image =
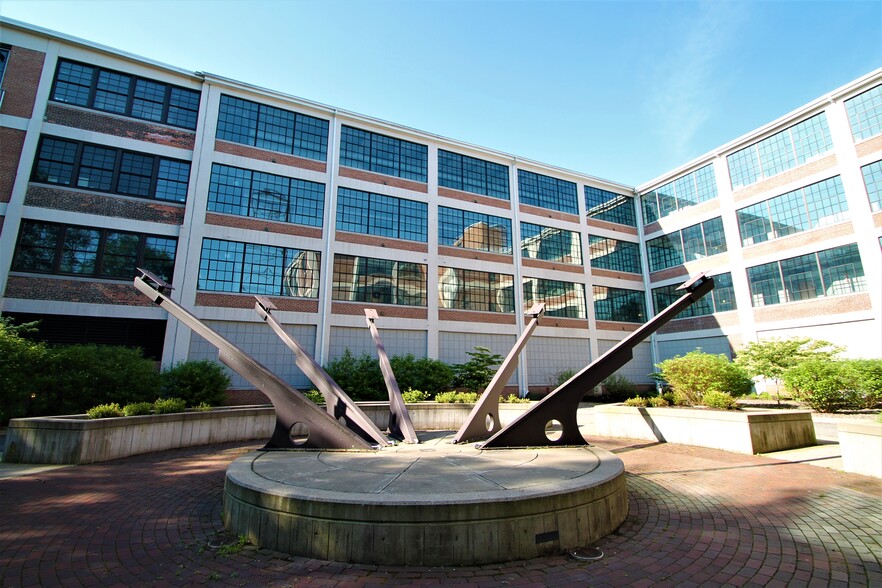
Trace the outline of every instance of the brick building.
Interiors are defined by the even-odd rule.
[[[583,367],[665,305],[686,276],[701,271],[717,276],[716,292],[635,350],[634,360],[620,372],[636,383],[649,384],[653,363],[695,347],[730,354],[746,341],[801,333],[846,345],[853,356],[882,357],[882,70],[876,71],[674,171],[637,188],[445,138],[206,73],[186,71],[19,22],[0,19],[0,312],[21,319],[42,319],[42,337],[53,342],[99,342],[139,346],[166,364],[190,358],[215,358],[217,351],[134,290],[131,283],[136,267],[146,267],[174,284],[173,298],[295,386],[309,386],[287,350],[252,310],[254,293],[272,298],[284,325],[322,364],[344,353],[373,351],[362,310],[376,307],[387,352],[462,362],[477,344],[505,355],[525,326],[521,310],[545,301],[548,313],[528,345],[513,384],[520,389],[549,387],[561,371]]]

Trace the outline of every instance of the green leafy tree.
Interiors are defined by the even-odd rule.
[[[390,358],[390,364],[399,387],[403,391],[409,389],[425,391],[431,396],[443,391],[448,390],[453,386],[454,376],[453,368],[442,361],[424,357],[418,359],[412,354],[394,356]]]
[[[666,360],[657,365],[663,380],[667,382],[673,393],[675,403],[683,405],[703,404],[704,395],[709,392],[729,393],[733,398],[749,393],[752,388],[752,382],[744,368],[733,363],[724,355],[707,354],[698,349],[685,355]]]
[[[773,338],[757,342],[751,342],[739,351],[735,363],[743,367],[752,378],[761,377],[774,381],[778,385],[787,370],[808,360],[831,360],[844,349],[824,340],[817,340],[806,337],[796,337],[787,339]]]
[[[28,415],[32,399],[40,390],[42,374],[45,374],[48,349],[45,344],[30,340],[25,336],[35,330],[37,323],[27,323],[16,326],[9,317],[0,317],[0,425],[5,425],[9,419]]]
[[[797,400],[820,412],[835,412],[854,408],[858,405],[857,396],[849,386],[843,374],[843,362],[816,359],[806,361],[792,367],[785,372],[782,378],[790,394]]]
[[[214,361],[205,360],[180,362],[162,371],[160,376],[161,384],[161,393],[164,398],[175,397],[183,399],[188,406],[194,407],[204,403],[213,406],[221,405],[226,397],[226,391],[231,381],[223,367]]]
[[[455,385],[480,394],[491,381],[503,359],[502,355],[494,354],[488,347],[476,346],[474,351],[466,353],[472,358],[466,363],[453,366],[456,376]]]
[[[388,394],[378,360],[365,353],[357,357],[347,348],[343,355],[329,362],[324,369],[339,386],[345,392],[354,400],[374,401],[388,399]]]

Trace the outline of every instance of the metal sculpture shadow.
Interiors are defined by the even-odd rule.
[[[317,388],[324,396],[327,412],[339,422],[366,440],[382,446],[390,445],[389,440],[370,419],[313,358],[299,342],[287,333],[279,322],[270,312],[277,308],[268,298],[256,296],[255,311],[272,329],[281,340],[295,354],[295,364]]]
[[[167,296],[172,287],[150,272],[139,268],[140,276],[134,278],[134,286],[154,302],[219,349],[219,359],[266,395],[273,404],[276,414],[276,425],[272,436],[265,446],[266,449],[310,448],[315,449],[374,449],[373,445],[359,435],[342,425],[330,415],[270,371],[256,360],[205,325],[197,318]]]
[[[496,448],[542,446],[587,445],[579,430],[577,416],[578,405],[586,394],[633,358],[633,348],[681,312],[713,289],[714,279],[701,274],[681,285],[678,289],[687,291],[681,297],[555,390],[482,444],[482,448]]]
[[[388,393],[390,411],[388,428],[390,435],[398,439],[402,439],[409,443],[420,443],[402,396],[390,362],[381,339],[376,322],[379,313],[374,309],[364,309],[366,320],[377,349],[379,362]]]
[[[545,309],[544,302],[534,305],[526,314],[532,317],[530,321],[472,410],[464,423],[453,438],[453,443],[461,443],[481,440],[486,438],[498,431],[501,425],[499,421],[499,403],[504,387],[517,367],[519,355],[539,323],[540,318],[544,315]]]

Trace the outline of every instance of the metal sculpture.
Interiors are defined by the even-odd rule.
[[[496,448],[538,446],[587,445],[580,432],[577,422],[578,406],[584,395],[628,362],[633,356],[633,348],[681,312],[713,289],[714,279],[700,274],[680,286],[677,290],[687,290],[681,297],[551,393],[485,442],[482,448]]]
[[[519,355],[539,323],[540,318],[544,315],[545,309],[544,303],[534,304],[526,314],[532,318],[487,387],[464,423],[453,438],[454,443],[475,441],[485,439],[500,429],[499,414],[499,402],[504,387],[517,367]]]
[[[369,418],[299,343],[287,333],[271,312],[277,308],[268,298],[256,296],[255,310],[272,329],[281,340],[295,354],[295,364],[299,368],[324,396],[327,412],[338,421],[368,441],[372,441],[381,446],[390,445],[389,440]]]
[[[390,415],[388,428],[391,436],[404,440],[409,443],[420,443],[410,417],[379,333],[376,321],[378,314],[375,309],[364,309],[366,320],[377,349],[379,362],[389,396]]]
[[[158,305],[219,349],[219,359],[269,397],[276,411],[276,425],[272,436],[264,448],[271,449],[304,448],[373,449],[373,445],[354,432],[341,425],[330,415],[271,372],[264,366],[211,329],[167,296],[172,287],[150,272],[139,268],[140,276],[134,278],[134,286]]]

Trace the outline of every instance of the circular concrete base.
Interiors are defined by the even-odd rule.
[[[596,446],[483,450],[471,445],[453,445],[448,435],[416,445],[400,445],[376,451],[307,450],[253,452],[234,461],[227,470],[224,501],[225,525],[230,532],[244,536],[260,547],[318,559],[383,565],[457,565],[493,563],[534,557],[588,545],[615,530],[626,517],[628,505],[622,460]]]

